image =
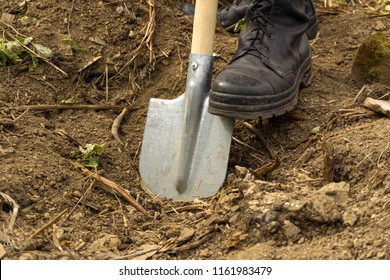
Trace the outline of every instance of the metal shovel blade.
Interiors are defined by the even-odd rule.
[[[199,197],[206,197],[214,195],[219,189],[225,179],[233,129],[233,119],[212,115],[207,112],[208,100],[208,94],[210,89],[213,60],[213,56],[195,54],[191,54],[189,64],[186,89],[184,94],[173,100],[154,99],[150,100],[142,145],[139,168],[142,181],[150,191],[159,196],[175,200],[192,200]]]

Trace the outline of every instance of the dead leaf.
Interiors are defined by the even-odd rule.
[[[87,61],[83,67],[82,67],[78,70],[79,74],[81,72],[93,64],[97,61],[103,57],[101,56],[96,56],[98,57],[94,57]]]

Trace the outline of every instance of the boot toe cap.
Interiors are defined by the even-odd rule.
[[[242,69],[227,68],[217,76],[212,86],[212,90],[215,92],[220,92],[225,94],[238,95],[264,95],[273,94],[274,90],[271,83],[266,79],[261,76],[250,71],[246,71]]]

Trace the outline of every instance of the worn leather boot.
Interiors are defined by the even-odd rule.
[[[268,118],[281,115],[290,110],[296,105],[298,98],[298,93],[301,86],[306,86],[310,83],[311,71],[311,51],[309,42],[305,33],[308,29],[309,19],[305,11],[305,0],[255,0],[247,10],[246,17],[247,27],[239,34],[239,47],[232,60],[224,70],[218,74],[211,88],[208,109],[210,113],[229,117],[247,119]]]
[[[253,0],[236,0],[233,4],[226,6],[228,7],[223,8],[218,11],[218,22],[224,29],[228,31],[233,30],[235,24],[245,17],[246,10],[248,9]],[[314,5],[312,0],[305,0],[305,8],[306,14],[309,18],[309,27],[306,33],[310,41],[311,40],[315,39],[319,30],[319,24]],[[193,4],[188,3],[183,5],[182,9],[184,14],[193,15],[195,9]]]
[[[228,30],[232,30],[237,22],[238,22],[245,17],[245,14],[247,9],[253,1],[254,0],[236,0],[233,4],[226,6],[228,7],[223,8],[218,11],[218,22],[224,29]]]

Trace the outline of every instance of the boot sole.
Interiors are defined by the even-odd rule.
[[[234,95],[210,91],[208,112],[212,114],[234,118],[245,119],[256,119],[261,118],[265,119],[282,115],[294,108],[298,101],[298,94],[300,89],[309,86],[312,78],[311,62],[310,59],[307,67],[302,66],[298,74],[298,78],[293,87],[279,95],[287,97],[276,102],[267,104],[267,100],[266,97],[257,99],[261,105],[236,105],[238,99],[247,101],[246,104],[253,102],[253,96],[238,95]],[[222,103],[213,101],[213,97],[219,100],[223,100],[226,102]]]

